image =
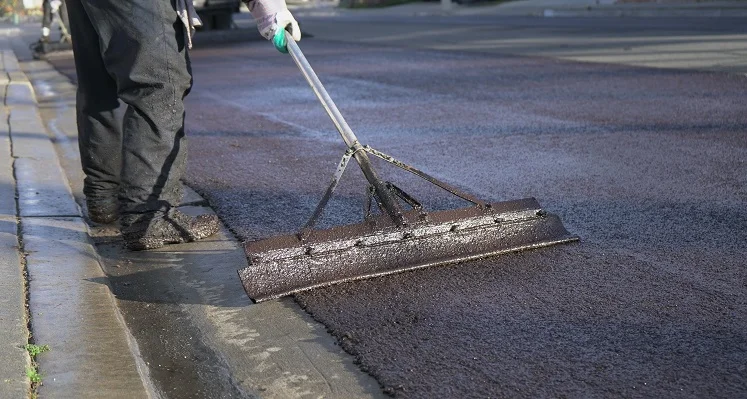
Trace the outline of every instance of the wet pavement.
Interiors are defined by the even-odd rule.
[[[503,54],[404,48],[397,45],[356,44],[310,39],[300,45],[350,125],[363,141],[490,202],[535,196],[545,209],[557,214],[582,242],[452,266],[433,268],[320,289],[297,296],[297,301],[317,320],[323,322],[364,371],[374,375],[386,392],[399,397],[737,397],[747,395],[747,249],[747,216],[743,204],[747,196],[746,83],[745,75],[587,63]],[[190,150],[187,183],[205,197],[236,237],[253,240],[296,231],[313,211],[345,147],[288,56],[277,55],[267,43],[252,43],[197,49],[192,55],[196,86],[187,101]],[[364,189],[360,173],[351,167],[323,220],[326,226],[360,221]],[[434,209],[456,205],[453,200],[402,172],[383,167],[384,173]],[[54,61],[64,71],[65,61]]]

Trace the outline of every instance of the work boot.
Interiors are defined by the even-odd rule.
[[[114,199],[102,199],[98,200],[94,199],[87,199],[86,203],[88,210],[88,215],[91,221],[101,224],[109,224],[114,223],[117,219],[119,214],[118,211],[118,202]]]
[[[46,53],[46,43],[45,41],[44,43],[43,38],[33,43],[31,43],[29,47],[32,53],[33,58],[38,60],[43,58]]]
[[[159,248],[169,244],[175,244],[195,241],[215,234],[220,229],[220,221],[216,215],[208,214],[192,217],[175,209],[171,209],[167,213],[148,220],[147,217],[123,229],[123,238],[128,249],[135,251]]]

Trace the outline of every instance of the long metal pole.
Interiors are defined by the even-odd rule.
[[[383,209],[397,225],[403,226],[407,224],[399,204],[394,196],[378,176],[373,167],[367,154],[331,98],[296,43],[286,30],[285,34],[289,53],[319,100],[348,147],[354,151],[354,156],[366,178],[373,187]]]

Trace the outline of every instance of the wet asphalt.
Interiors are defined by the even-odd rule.
[[[545,209],[560,216],[568,230],[582,238],[577,243],[333,286],[298,295],[296,299],[313,317],[325,325],[364,370],[376,377],[386,392],[401,398],[466,397],[740,397],[747,395],[747,214],[743,207],[747,196],[747,79],[744,75],[571,62],[545,58],[353,44],[310,39],[300,45],[354,131],[365,142],[490,202],[535,196]],[[345,148],[324,112],[291,61],[260,41],[197,49],[192,53],[195,87],[187,101],[190,150],[187,183],[203,195],[237,237],[252,240],[294,232],[312,212]],[[360,221],[365,187],[360,173],[351,167],[323,221],[326,226]],[[434,209],[462,205],[405,173],[382,166],[380,171]]]

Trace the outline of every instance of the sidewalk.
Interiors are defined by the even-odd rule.
[[[18,398],[27,397],[30,385],[25,373],[26,368],[30,366],[30,358],[23,348],[28,342],[27,319],[25,305],[25,285],[24,268],[20,248],[15,198],[16,194],[15,180],[13,174],[13,166],[6,94],[11,83],[7,67],[5,67],[5,53],[0,53],[0,66],[3,70],[0,74],[0,88],[3,94],[3,107],[0,111],[0,117],[4,122],[0,134],[0,277],[0,294],[0,366],[0,398]],[[14,60],[8,59],[10,65]]]

